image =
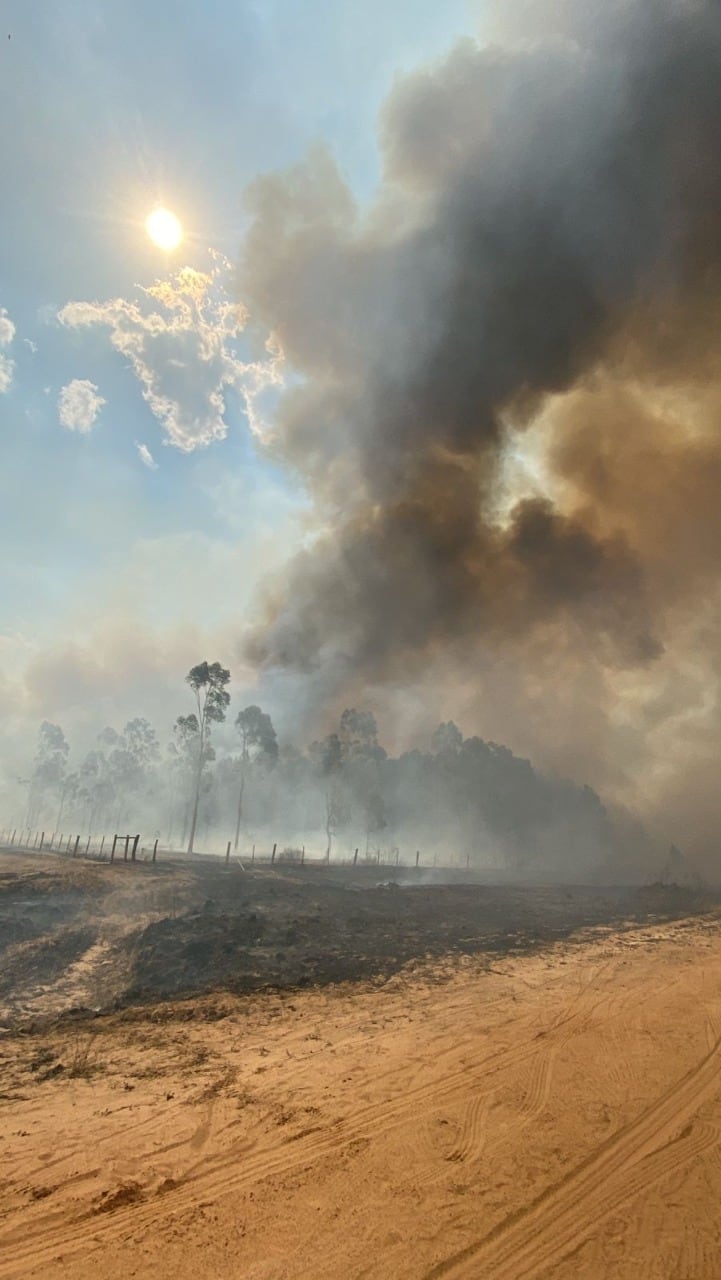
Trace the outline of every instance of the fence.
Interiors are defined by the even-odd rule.
[[[58,833],[15,828],[0,830],[0,849],[52,854],[110,863],[175,863],[191,861],[200,862],[223,862],[228,868],[232,862],[246,870],[250,867],[338,867],[428,869],[435,868],[449,870],[469,869],[471,862],[470,854],[451,860],[446,857],[442,862],[434,855],[423,858],[420,850],[411,850],[407,856],[402,856],[398,847],[360,854],[358,846],[350,856],[328,858],[326,854],[310,854],[305,847],[284,846],[280,849],[277,842],[267,849],[253,847],[239,852],[232,852],[232,844],[228,840],[224,854],[189,853],[160,845],[157,837],[151,845],[140,845],[140,833],[95,837],[88,835]]]

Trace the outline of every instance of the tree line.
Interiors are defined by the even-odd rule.
[[[454,722],[442,723],[425,747],[390,756],[381,743],[374,715],[354,708],[345,709],[332,733],[303,747],[279,741],[270,716],[257,705],[242,706],[233,720],[236,746],[217,757],[212,732],[228,717],[230,672],[219,663],[202,662],[186,675],[192,708],[176,718],[164,749],[147,718],[131,719],[122,730],[106,728],[75,769],[70,766],[70,747],[60,726],[43,721],[27,790],[26,826],[61,831],[65,822],[90,834],[144,823],[171,846],[194,851],[196,844],[231,839],[237,851],[243,840],[321,841],[328,860],[338,848],[362,847],[366,854],[400,847],[449,852],[480,865],[504,865],[517,872],[586,875],[589,869],[617,853],[628,836],[591,788],[546,776],[505,747],[476,736],[465,738]],[[633,840],[645,837],[634,828]]]

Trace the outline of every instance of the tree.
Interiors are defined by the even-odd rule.
[[[433,755],[445,755],[450,756],[457,755],[463,744],[463,735],[453,721],[448,721],[440,724],[433,733],[431,740],[431,750]]]
[[[349,748],[360,747],[364,748],[374,745],[377,741],[378,732],[375,718],[371,713],[360,711],[352,708],[344,710],[341,716],[339,729],[341,739]]]
[[[237,853],[242,818],[244,794],[249,766],[255,761],[262,759],[269,765],[275,764],[278,758],[278,745],[275,731],[270,716],[255,705],[250,705],[239,712],[236,718],[235,725],[241,740],[240,782],[234,848]]]
[[[84,807],[89,834],[98,824],[103,825],[116,798],[115,784],[108,758],[102,749],[95,749],[88,752],[79,769],[76,796]],[[109,734],[115,732],[106,730],[100,736],[100,742],[108,742]]]
[[[99,736],[101,752],[105,760],[108,790],[112,797],[113,808],[111,816],[116,828],[127,818],[131,800],[137,802],[149,788],[153,771],[159,755],[159,750],[155,731],[146,719],[136,718],[127,723],[121,734],[109,726]]]
[[[59,726],[43,721],[40,727],[37,747],[32,774],[29,783],[27,814],[27,825],[33,827],[37,822],[49,792],[61,793],[63,781],[66,772],[69,747],[62,730]]]
[[[193,852],[202,779],[207,760],[207,752],[212,724],[224,722],[230,696],[225,686],[230,682],[230,672],[217,662],[209,665],[206,661],[192,668],[186,678],[195,696],[197,711],[196,717],[197,729],[197,753],[195,773],[193,806],[188,847],[188,854]]]
[[[168,744],[167,752],[170,769],[170,783],[168,835],[168,843],[172,842],[176,812],[176,801],[181,795],[183,804],[183,817],[180,844],[185,845],[189,822],[191,794],[197,761],[199,727],[197,717],[192,713],[186,716],[179,716],[173,726],[173,740]],[[206,753],[206,764],[209,755],[210,749]]]
[[[61,831],[63,814],[65,810],[66,804],[69,800],[71,807],[77,801],[80,783],[80,778],[77,772],[65,775],[60,793],[60,802],[55,827],[55,831]]]
[[[343,765],[344,759],[344,747],[338,734],[333,733],[321,741],[315,741],[308,747],[308,755],[315,768],[324,776],[337,773]]]
[[[366,846],[366,854],[369,853],[371,835],[377,835],[387,827],[386,807],[383,797],[379,791],[372,791],[364,797],[363,810],[365,824]]]
[[[348,822],[350,812],[347,798],[336,784],[332,784],[325,793],[325,827],[327,838],[326,861],[330,861],[333,837],[337,834],[338,830]]]

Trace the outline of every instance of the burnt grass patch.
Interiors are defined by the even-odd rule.
[[[47,934],[64,928],[94,912],[99,887],[93,883],[68,883],[68,877],[46,871],[29,872],[24,868],[18,872],[0,873],[0,954],[17,944],[43,938]],[[3,960],[3,972],[6,964]]]
[[[204,869],[197,884],[206,897],[183,914],[154,922],[122,940],[131,973],[125,997],[130,1001],[170,998],[223,989],[237,993],[390,977],[411,961],[487,953],[491,956],[519,954],[547,946],[582,929],[603,925],[619,928],[672,920],[715,908],[718,896],[671,887],[619,888],[441,884],[362,883],[330,869],[325,873],[239,875]]]
[[[220,860],[201,859],[154,866],[146,863],[99,868],[60,859],[56,867],[19,857],[8,874],[0,875],[0,999],[7,1010],[2,1026],[26,1025],[29,1020],[75,1016],[216,992],[247,993],[391,977],[406,965],[463,956],[504,956],[538,950],[586,929],[603,926],[613,930],[668,921],[718,909],[721,895],[661,885],[644,888],[486,883],[479,875],[396,868],[331,866],[226,868]],[[100,939],[105,944],[95,969],[84,975],[84,988],[62,986],[69,969]],[[76,1002],[89,999],[92,991],[92,1011]]]
[[[0,998],[5,998],[39,984],[49,984],[61,978],[74,963],[92,946],[96,939],[96,929],[90,924],[79,927],[60,927],[51,933],[25,941],[3,957],[0,973]]]

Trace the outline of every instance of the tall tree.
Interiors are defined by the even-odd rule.
[[[182,826],[180,838],[181,847],[185,845],[189,823],[192,788],[197,762],[199,725],[196,715],[192,713],[186,716],[179,716],[173,726],[173,738],[167,749],[170,776],[169,783],[169,804],[168,843],[171,844],[174,833],[176,813],[176,803],[180,797],[182,804]],[[206,748],[206,764],[210,753],[213,748]]]
[[[31,827],[35,826],[49,795],[61,793],[66,770],[69,747],[61,728],[47,721],[43,721],[40,728],[32,775],[29,784],[27,815],[27,825]]]
[[[150,788],[154,769],[160,754],[155,731],[145,718],[135,718],[126,724],[122,734],[106,731],[108,745],[113,746],[108,760],[116,799],[116,825],[127,816],[131,799],[137,803]]]
[[[117,793],[112,769],[107,755],[101,747],[88,752],[79,768],[76,798],[80,803],[89,834],[99,826],[103,827],[113,816],[113,808]],[[98,739],[103,745],[109,745],[115,731],[105,729]]]
[[[326,861],[330,861],[333,839],[340,829],[346,825],[350,816],[350,807],[346,796],[337,783],[331,783],[325,793],[325,829],[327,838]]]
[[[373,755],[379,751],[384,755],[377,742],[378,731],[375,717],[370,713],[351,708],[344,710],[341,716],[338,736],[343,746],[346,757],[351,758],[360,756],[366,758]]]
[[[188,854],[193,852],[202,779],[207,760],[206,756],[212,724],[224,721],[230,700],[226,687],[230,680],[230,672],[217,662],[210,664],[204,662],[191,669],[186,678],[195,696],[197,711],[197,758],[195,771],[193,804],[188,849]]]
[[[243,810],[243,804],[248,771],[252,763],[262,760],[268,765],[274,765],[278,758],[278,748],[277,737],[270,716],[255,705],[250,705],[239,712],[236,718],[235,725],[241,740],[240,778],[234,848],[237,853]]]

